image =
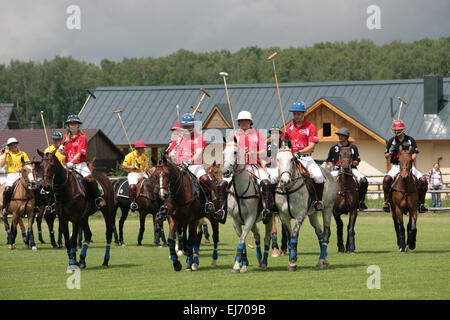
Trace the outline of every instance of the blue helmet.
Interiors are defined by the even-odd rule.
[[[188,126],[194,126],[194,116],[192,114],[186,113],[188,114],[183,115],[181,119],[180,125],[183,127]]]
[[[52,140],[62,140],[63,138],[63,136],[61,132],[54,132],[52,135]]]
[[[290,110],[288,111],[291,112],[298,111],[302,112],[306,112],[306,108],[304,102],[302,101],[298,101],[293,103]]]
[[[82,124],[82,122],[78,116],[79,115],[69,115],[65,123],[67,124],[70,123],[77,123]]]

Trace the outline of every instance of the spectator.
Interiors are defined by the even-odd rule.
[[[440,157],[428,174],[428,180],[429,188],[432,188],[432,190],[441,190],[443,187],[443,180],[442,173],[440,170],[440,166],[439,161],[443,158],[441,157]],[[440,208],[441,206],[441,194],[439,193],[432,193],[432,198],[431,207],[436,207]]]

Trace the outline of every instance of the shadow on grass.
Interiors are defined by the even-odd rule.
[[[82,272],[86,271],[95,270],[104,270],[120,268],[128,268],[141,267],[145,265],[141,264],[112,264],[105,268],[101,265],[91,266],[89,266],[89,261],[87,261],[88,265],[86,269],[84,270],[82,270]]]
[[[367,267],[365,266],[367,265],[358,263],[356,264],[334,264],[330,263],[330,264],[327,268],[319,269],[316,268],[315,265],[298,265],[298,267],[297,271],[306,270],[315,270],[319,271],[324,270],[343,269],[352,268],[363,267]],[[267,271],[266,272],[287,271],[287,262],[285,266],[272,266],[272,268],[269,264]]]

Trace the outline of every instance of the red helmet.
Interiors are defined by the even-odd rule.
[[[145,148],[146,146],[145,142],[141,140],[137,141],[135,144],[135,148]]]
[[[177,130],[175,129],[181,128],[181,127],[179,122],[175,122],[172,127],[171,130],[172,131]]]
[[[391,129],[394,130],[402,130],[406,129],[406,127],[402,120],[395,120],[393,123],[393,125]]]

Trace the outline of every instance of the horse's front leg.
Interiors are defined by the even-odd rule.
[[[392,215],[394,223],[394,227],[396,232],[397,238],[397,243],[398,249],[400,253],[405,253],[405,246],[406,248],[405,239],[405,231],[403,221],[403,216],[401,211],[399,207],[395,205],[394,204],[392,211]]]
[[[178,256],[175,250],[175,244],[177,229],[177,224],[171,213],[169,211],[168,219],[169,229],[168,244],[170,255],[170,259],[172,260],[174,269],[176,271],[180,271],[182,267],[182,266],[179,260],[178,261]]]
[[[213,232],[212,236],[213,240],[213,247],[212,260],[211,267],[215,268],[217,265],[218,256],[218,252],[219,234],[219,223],[213,219],[209,219],[209,220],[211,223],[212,228]]]
[[[417,221],[417,212],[418,214],[417,208],[411,213],[410,211],[409,217],[409,221],[407,227],[407,243],[408,247],[407,249],[408,251],[412,251],[415,249],[416,245],[417,225],[416,227]]]
[[[294,226],[291,232],[289,246],[290,253],[288,267],[288,271],[293,271],[297,270],[297,245],[298,241],[299,231],[304,220],[306,214],[306,210],[301,210],[299,214],[297,215]]]
[[[37,251],[36,242],[35,244],[33,228],[34,218],[34,206],[30,206],[26,208],[28,209],[27,210],[28,223],[27,238],[28,242],[31,247],[33,251]]]
[[[42,227],[41,227],[43,215],[44,215],[44,206],[39,206],[39,211],[37,215],[36,216],[36,220],[38,232],[38,238],[41,244],[45,244],[45,242],[42,235]]]
[[[352,210],[349,214],[349,220],[347,230],[347,235],[346,252],[352,254],[356,253],[355,252],[355,225],[357,217],[358,212],[357,209],[357,205],[356,203]]]
[[[337,236],[337,241],[338,253],[344,253],[345,249],[344,250],[343,237],[343,222],[340,215],[337,211],[334,211],[333,213],[336,224]]]
[[[274,219],[270,219],[270,220],[265,226],[264,248],[264,253],[260,268],[262,270],[267,270],[268,261],[269,245],[270,247],[271,235],[272,227]]]
[[[81,223],[80,228],[81,229],[83,230],[85,238],[83,242],[82,248],[80,254],[80,259],[79,266],[80,264],[80,269],[82,269],[86,268],[86,261],[85,261],[87,253],[88,248],[91,241],[92,235],[88,223],[88,217],[85,217]]]
[[[78,265],[76,258],[77,246],[77,241],[79,233],[79,224],[78,217],[74,217],[76,218],[72,221],[72,234],[69,241],[68,251],[69,257],[69,267],[74,265]]]
[[[199,262],[199,249],[198,242],[199,242],[197,230],[198,221],[192,221],[189,225],[188,251],[188,259],[191,259],[191,263],[190,267],[188,262],[187,271],[189,268],[194,271],[198,270]]]

